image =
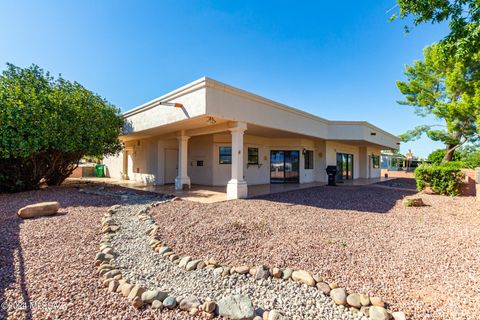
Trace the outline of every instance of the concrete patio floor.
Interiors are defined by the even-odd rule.
[[[193,184],[189,190],[177,191],[174,184],[158,185],[148,185],[141,182],[126,180],[120,180],[109,178],[103,178],[85,177],[83,178],[69,178],[74,181],[97,182],[111,184],[133,189],[145,191],[154,192],[165,194],[172,194],[185,200],[206,203],[211,203],[227,201],[226,192],[226,186],[213,186],[197,185]],[[315,183],[293,184],[272,184],[248,185],[248,198],[253,198],[259,196],[309,188],[326,185],[326,182],[313,182]],[[392,178],[383,178],[377,178],[348,180],[341,183],[337,183],[337,186],[368,185],[384,181],[392,180]]]

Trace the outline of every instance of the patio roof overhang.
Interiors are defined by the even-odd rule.
[[[208,78],[202,78],[174,91],[127,112],[123,116],[126,122],[126,130],[121,139],[125,141],[155,136],[173,134],[184,129],[186,135],[193,136],[227,131],[232,124],[239,121],[246,122],[248,126],[246,134],[277,137],[305,137],[326,140],[330,140],[361,145],[371,145],[380,147],[384,149],[399,149],[399,138],[367,122],[361,121],[330,121],[302,111],[227,85]],[[181,103],[183,108],[160,105],[160,102]],[[210,117],[215,120],[215,124],[211,124]]]

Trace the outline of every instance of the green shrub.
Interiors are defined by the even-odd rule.
[[[123,125],[119,109],[77,83],[68,81],[60,77],[54,78],[35,65],[27,68],[20,68],[8,63],[7,68],[0,76],[0,192],[5,191],[12,192],[38,188],[43,181],[50,185],[59,185],[70,175],[80,159],[84,156],[100,157],[105,154],[115,154],[122,148],[118,138]]]
[[[446,195],[454,196],[459,194],[460,188],[464,174],[461,169],[465,165],[460,162],[447,162],[439,165],[423,164],[415,170],[415,174],[417,189],[420,191],[429,186],[435,193]]]

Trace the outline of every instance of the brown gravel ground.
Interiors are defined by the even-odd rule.
[[[4,306],[22,303],[29,303],[35,307],[25,309],[7,310],[0,308],[0,319],[138,319],[192,319],[184,313],[154,311],[150,308],[142,312],[137,311],[127,303],[123,297],[109,293],[102,287],[94,268],[93,261],[100,238],[100,218],[109,206],[118,203],[118,198],[105,196],[87,195],[79,192],[71,185],[43,190],[11,194],[0,194],[0,301]],[[34,202],[58,200],[63,207],[59,215],[29,220],[22,220],[15,215],[20,207]],[[66,307],[66,310],[56,309],[54,304]],[[50,303],[51,311],[45,309],[45,303]]]
[[[157,207],[155,214],[158,223],[163,226],[162,235],[176,251],[198,257],[212,257],[235,265],[264,263],[274,266],[300,268],[319,273],[351,291],[367,293],[383,297],[394,310],[404,310],[411,319],[480,319],[480,206],[473,197],[450,197],[420,194],[427,206],[419,208],[404,208],[401,203],[403,196],[415,194],[415,191],[373,186],[340,186],[336,187],[321,187],[267,196],[258,199],[242,200],[211,204],[203,204],[184,201],[173,202]]]

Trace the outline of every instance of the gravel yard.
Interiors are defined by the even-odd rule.
[[[256,199],[232,201],[213,204],[203,204],[184,201],[175,201],[156,208],[154,215],[162,228],[161,235],[175,251],[201,258],[211,257],[235,265],[263,263],[280,267],[293,267],[321,273],[326,278],[336,282],[350,291],[367,293],[380,296],[390,303],[393,310],[402,310],[414,319],[480,319],[480,293],[478,289],[480,280],[480,205],[471,197],[452,198],[432,195],[420,195],[428,206],[419,208],[403,208],[401,198],[416,192],[403,189],[372,186],[341,186],[336,188],[322,187],[267,196]]]
[[[169,292],[173,297],[184,297],[193,295],[204,301],[208,298],[218,301],[226,296],[242,294],[251,298],[255,307],[265,310],[277,309],[281,311],[292,320],[308,320],[321,319],[325,320],[350,319],[362,319],[362,317],[354,317],[350,311],[342,306],[337,306],[330,297],[326,296],[317,288],[299,284],[295,282],[269,278],[264,280],[257,281],[249,275],[241,275],[237,273],[229,277],[224,277],[214,274],[214,269],[204,269],[192,271],[187,271],[153,251],[149,244],[149,238],[146,234],[149,225],[140,221],[135,214],[145,206],[131,205],[122,207],[114,216],[121,228],[113,237],[111,243],[117,255],[115,261],[125,279],[130,283],[135,283],[151,290],[159,288],[163,291]]]
[[[419,208],[404,208],[401,203],[402,197],[416,193],[408,190],[408,180],[393,185],[321,187],[267,196],[255,199],[206,204],[183,201],[175,201],[156,207],[154,212],[162,237],[176,252],[198,258],[210,257],[236,265],[257,265],[263,263],[280,267],[300,268],[319,273],[353,292],[363,292],[379,296],[389,303],[392,310],[403,310],[413,319],[480,319],[480,254],[480,205],[471,197],[452,198],[425,194],[420,195],[428,206]],[[100,283],[93,261],[101,236],[100,219],[109,206],[126,201],[122,197],[80,193],[77,186],[67,185],[62,187],[15,194],[0,194],[0,300],[8,308],[0,310],[0,319],[41,319],[58,317],[64,319],[124,319],[141,317],[145,319],[192,319],[187,313],[178,311],[160,312],[148,308],[141,313],[130,306],[124,298],[107,292]],[[16,212],[20,207],[34,202],[59,200],[63,208],[59,214],[49,217],[26,220],[17,219]],[[216,286],[223,290],[231,284],[218,283],[212,278],[211,286],[190,288],[199,294]],[[175,286],[166,279],[146,279],[147,285]],[[130,251],[129,246],[139,246],[135,237],[118,245],[119,250]],[[132,259],[120,260],[126,267],[135,260],[158,263],[140,255],[133,255]],[[251,285],[239,276],[236,280],[244,288]],[[107,187],[108,192],[126,190],[118,187]],[[18,303],[30,303],[32,308],[19,308]]]
[[[93,262],[100,238],[100,219],[110,206],[121,201],[116,197],[89,195],[78,192],[77,188],[69,186],[12,194],[0,194],[0,301],[3,305],[0,309],[0,319],[129,319],[141,317],[145,319],[191,319],[188,314],[175,312],[153,312],[150,308],[142,312],[137,311],[124,299],[116,295],[108,293],[101,285]],[[16,217],[17,210],[25,205],[42,201],[59,201],[63,207],[58,215],[28,220],[22,220]],[[32,308],[21,308],[21,303],[31,304]],[[114,188],[107,188],[114,190],[122,190]]]

